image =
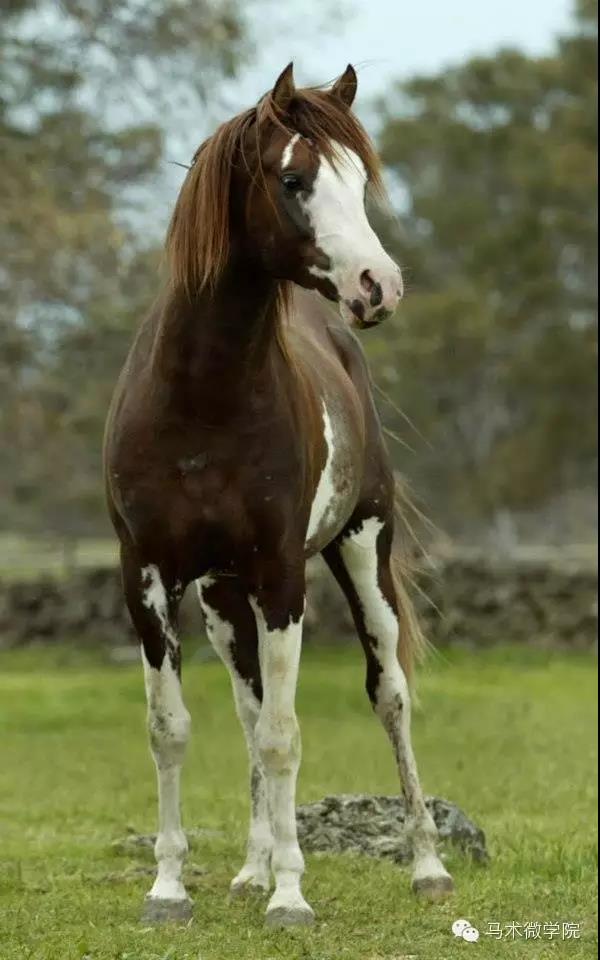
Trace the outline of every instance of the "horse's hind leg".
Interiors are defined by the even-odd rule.
[[[183,862],[188,848],[180,817],[180,773],[190,728],[190,716],[182,700],[180,674],[180,652],[175,623],[181,589],[153,564],[142,564],[136,556],[122,551],[122,566],[125,597],[133,622],[142,644],[142,656],[148,711],[148,726],[150,745],[157,771],[159,808],[159,827],[155,848],[158,869],[155,881],[146,898],[145,920],[155,922],[166,920],[187,920],[191,915],[191,903],[181,879]]]
[[[229,671],[236,708],[244,733],[249,754],[251,807],[246,861],[231,883],[231,892],[235,895],[254,889],[265,892],[270,888],[270,862],[273,843],[268,811],[265,777],[256,742],[255,729],[262,701],[262,690],[258,652],[256,620],[247,597],[235,579],[209,575],[197,581],[198,593],[205,620],[209,640]]]
[[[366,685],[369,698],[393,745],[412,828],[414,856],[413,865],[413,890],[432,899],[440,899],[453,889],[452,880],[440,861],[435,848],[437,830],[424,802],[411,742],[410,727],[410,698],[406,678],[398,660],[397,652],[399,633],[396,596],[390,564],[391,553],[392,527],[376,517],[369,517],[348,528],[351,532],[326,548],[323,555],[348,599],[365,653],[367,670]]]

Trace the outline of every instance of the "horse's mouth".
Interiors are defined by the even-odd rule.
[[[391,316],[392,312],[385,307],[381,307],[375,311],[367,314],[365,306],[359,299],[353,300],[344,300],[340,302],[340,312],[343,319],[356,329],[363,330],[369,329],[378,325],[385,319]]]

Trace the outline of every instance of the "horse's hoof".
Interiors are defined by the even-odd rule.
[[[247,896],[263,896],[269,893],[269,886],[268,881],[261,881],[251,878],[244,880],[239,880],[236,878],[230,883],[230,896],[235,899]]]
[[[449,874],[442,874],[438,876],[421,877],[413,880],[412,885],[413,892],[421,898],[433,902],[437,902],[447,898],[454,892],[454,884],[452,878]]]
[[[192,909],[193,905],[191,899],[171,900],[167,900],[155,898],[146,898],[144,909],[142,916],[142,923],[149,923],[156,924],[172,922],[175,923],[186,924],[192,919],[193,913]]]
[[[313,910],[307,904],[294,906],[278,906],[268,909],[266,913],[266,925],[271,928],[284,928],[296,926],[308,926],[313,924],[315,919]]]

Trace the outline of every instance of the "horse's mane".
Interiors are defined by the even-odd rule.
[[[296,89],[285,111],[279,108],[270,92],[258,104],[224,123],[199,147],[180,191],[168,231],[166,249],[172,287],[191,297],[204,290],[213,291],[228,263],[232,239],[230,230],[232,173],[235,165],[241,166],[258,189],[267,190],[261,159],[261,147],[266,133],[276,127],[293,137],[296,132],[311,140],[320,153],[335,165],[337,157],[335,143],[354,151],[364,165],[370,185],[377,196],[384,197],[379,161],[367,133],[342,100],[319,88]],[[307,431],[306,416],[320,417],[319,408],[305,401],[310,389],[305,371],[289,347],[285,321],[289,316],[293,285],[282,280],[278,285],[275,305],[275,341],[297,386],[289,392],[298,424]],[[308,445],[301,465],[302,483],[305,487],[313,482],[316,470],[313,445]]]
[[[333,141],[354,151],[364,164],[370,184],[377,195],[384,196],[378,157],[366,132],[356,117],[341,101],[319,88],[296,89],[290,103],[283,112],[268,93],[256,106],[241,113],[223,124],[197,150],[180,192],[168,231],[166,248],[172,284],[188,293],[214,288],[228,261],[230,250],[230,197],[233,165],[242,163],[254,181],[265,189],[260,150],[263,134],[269,127],[278,127],[291,135],[298,133],[312,141],[320,152],[335,165],[336,157]],[[255,146],[254,170],[247,154],[248,143]]]

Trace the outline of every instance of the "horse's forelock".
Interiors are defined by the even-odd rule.
[[[256,107],[242,113],[221,125],[198,149],[180,192],[167,234],[167,253],[173,283],[191,294],[206,288],[214,288],[226,265],[230,251],[230,207],[232,172],[234,164],[241,160],[249,176],[259,188],[267,189],[261,162],[261,145],[272,129],[278,129],[291,137],[297,133],[310,140],[317,150],[335,166],[336,160],[336,144],[353,150],[363,162],[370,184],[380,196],[384,197],[379,160],[367,133],[353,113],[337,99],[318,87],[297,90],[285,113],[279,109],[268,93]],[[247,154],[247,139],[251,129],[257,149]]]

